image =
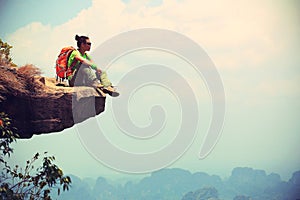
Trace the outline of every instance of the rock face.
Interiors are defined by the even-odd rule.
[[[38,89],[27,88],[30,92],[26,91],[26,87],[22,89],[23,86],[18,84],[23,81],[22,76],[19,76],[16,70],[0,68],[0,72],[2,74],[2,78],[0,74],[0,112],[4,112],[9,115],[12,120],[13,126],[16,127],[21,138],[30,138],[34,134],[41,134],[61,131],[85,120],[89,118],[97,115],[104,111],[105,107],[105,97],[100,96],[96,91],[96,90],[90,87],[72,87],[56,86],[56,82],[55,78],[49,78],[38,76],[31,77],[31,84],[38,87]],[[16,84],[17,89],[12,87],[11,79],[15,79],[19,82]],[[2,73],[3,69],[5,70],[6,78]],[[4,78],[9,80],[5,82]],[[26,80],[28,81],[28,76]]]

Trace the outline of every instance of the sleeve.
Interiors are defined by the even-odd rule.
[[[95,70],[97,70],[97,65],[93,63],[90,67]],[[86,53],[86,57],[89,61],[93,62],[92,61],[91,57],[87,54]]]

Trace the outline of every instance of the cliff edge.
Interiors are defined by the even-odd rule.
[[[9,115],[12,120],[13,126],[17,128],[17,131],[21,138],[30,138],[35,134],[43,134],[61,131],[94,116],[98,115],[104,111],[105,107],[105,97],[100,96],[96,91],[96,90],[90,87],[71,87],[57,86],[55,78],[49,78],[40,76],[39,69],[31,65],[29,65],[19,68],[0,66],[0,112],[4,112]]]

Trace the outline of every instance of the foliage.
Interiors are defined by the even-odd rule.
[[[18,134],[16,134],[16,129],[11,126],[11,120],[5,113],[1,112],[0,115],[0,132],[1,136],[0,143],[0,166],[3,169],[0,175],[0,200],[12,199],[16,200],[27,199],[38,199],[51,200],[50,192],[53,188],[57,188],[58,194],[59,195],[62,187],[63,191],[68,190],[71,183],[71,180],[69,176],[64,176],[62,170],[58,166],[54,164],[55,158],[54,156],[48,156],[46,151],[42,160],[42,166],[35,168],[34,164],[38,162],[41,158],[41,154],[37,153],[31,159],[26,161],[25,169],[17,165],[12,168],[6,160],[6,158],[10,158],[10,157],[13,152],[11,145],[18,138]]]
[[[8,43],[4,42],[0,39],[0,64],[9,65],[13,67],[17,67],[16,66],[12,61],[12,58],[10,56],[10,51],[12,47]]]
[[[40,82],[39,81],[35,81],[34,77],[39,75],[41,74],[40,69],[32,65],[27,65],[20,67],[16,68],[12,67],[9,67],[5,65],[6,66],[0,66],[0,102],[5,100],[7,96],[11,95],[20,97],[23,96],[29,96],[39,94],[41,94],[43,90],[44,85]]]
[[[218,191],[213,187],[205,187],[200,189],[199,189],[193,192],[189,192],[185,195],[183,196],[182,200],[219,200],[218,195]]]
[[[42,88],[43,86],[37,82],[34,82],[34,76],[40,76],[41,74],[41,73],[40,69],[31,64],[27,64],[27,65],[17,68],[17,74],[20,78],[18,80],[24,84],[26,90],[30,93],[35,93],[39,92]]]
[[[21,96],[25,95],[26,96],[38,94],[42,91],[44,85],[38,81],[35,81],[35,76],[41,76],[41,70],[33,65],[29,64],[19,67],[12,62],[10,55],[10,51],[12,47],[9,44],[5,43],[0,39],[0,102],[5,100],[8,93],[14,96]]]

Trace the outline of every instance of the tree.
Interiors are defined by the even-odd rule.
[[[218,195],[218,191],[213,187],[206,187],[199,189],[193,192],[189,192],[183,196],[182,200],[219,200]]]
[[[14,141],[15,143],[19,137],[17,133],[17,129],[12,126],[12,121],[6,113],[0,111],[0,166],[1,170],[0,177],[0,200],[6,200],[10,199],[14,200],[29,199],[38,199],[51,200],[50,193],[53,188],[57,188],[58,194],[60,196],[61,187],[63,191],[68,190],[71,183],[71,180],[69,176],[64,176],[62,171],[58,166],[54,164],[55,158],[54,156],[48,156],[46,151],[43,156],[39,153],[36,153],[31,159],[26,161],[25,168],[18,165],[11,167],[7,161],[13,152],[11,145]],[[11,67],[16,67],[10,56],[10,49],[13,47],[6,43],[4,43],[0,38],[0,65]],[[27,74],[25,73],[35,74],[34,68],[19,68],[20,74]],[[42,159],[42,166],[36,167],[35,164]]]
[[[0,37],[0,66],[1,64],[4,65],[9,65],[13,67],[17,67],[16,66],[12,61],[12,58],[10,56],[10,51],[12,47],[13,46],[11,46],[7,43],[2,41]]]
[[[46,151],[42,160],[42,166],[35,168],[34,164],[41,158],[41,154],[37,153],[31,159],[26,161],[25,169],[18,165],[11,167],[6,160],[14,152],[10,145],[18,139],[18,134],[16,133],[16,129],[11,126],[11,120],[6,113],[0,112],[0,132],[1,136],[0,143],[0,167],[3,169],[0,175],[0,200],[11,199],[15,200],[28,199],[38,199],[51,200],[50,192],[53,188],[57,188],[58,194],[59,195],[62,187],[63,191],[68,190],[71,183],[71,180],[69,176],[64,176],[62,170],[56,165],[52,162],[56,159],[54,156],[48,156]],[[34,169],[36,169],[36,174],[34,174]]]

